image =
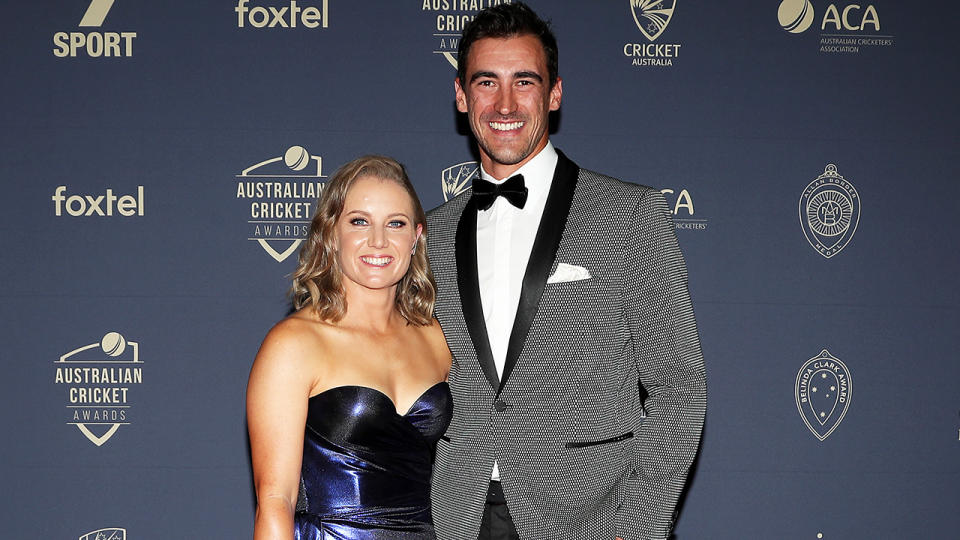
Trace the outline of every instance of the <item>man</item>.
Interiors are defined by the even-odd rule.
[[[449,378],[455,401],[453,421],[437,449],[433,485],[433,516],[440,539],[456,540],[480,538],[643,540],[669,537],[675,506],[700,439],[706,400],[704,368],[687,288],[686,272],[665,201],[658,191],[581,169],[549,143],[548,115],[560,107],[563,86],[557,75],[557,46],[549,27],[526,6],[516,3],[485,9],[463,30],[455,88],[457,109],[466,114],[479,147],[482,170],[472,189],[429,213],[429,254],[438,284],[437,313],[455,360]]]

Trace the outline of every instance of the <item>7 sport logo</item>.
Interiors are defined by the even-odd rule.
[[[111,31],[104,32],[95,30],[87,32],[79,31],[67,31],[56,32],[53,37],[53,54],[61,58],[83,56],[95,58],[104,57],[131,57],[133,53],[133,41],[137,36],[136,32],[125,31],[121,32]],[[103,24],[114,3],[114,0],[91,0],[78,25],[81,28],[100,28]]]

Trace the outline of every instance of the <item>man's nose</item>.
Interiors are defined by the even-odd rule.
[[[512,87],[503,88],[498,94],[496,106],[497,108],[497,113],[505,115],[510,114],[514,112],[516,108],[516,102]]]

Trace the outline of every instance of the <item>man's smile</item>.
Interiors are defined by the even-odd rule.
[[[507,131],[518,130],[524,126],[525,122],[521,121],[505,122],[501,122],[491,121],[487,123],[490,127],[490,128],[496,131]]]

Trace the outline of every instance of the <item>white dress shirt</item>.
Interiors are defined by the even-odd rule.
[[[498,376],[502,379],[507,349],[518,306],[524,275],[552,181],[558,158],[555,148],[548,142],[547,146],[514,173],[523,175],[528,196],[523,209],[518,209],[503,197],[498,197],[488,210],[477,212],[477,268],[482,307],[491,350]],[[495,179],[481,167],[481,177],[498,185],[508,179]],[[494,463],[492,479],[499,480],[498,465]]]

